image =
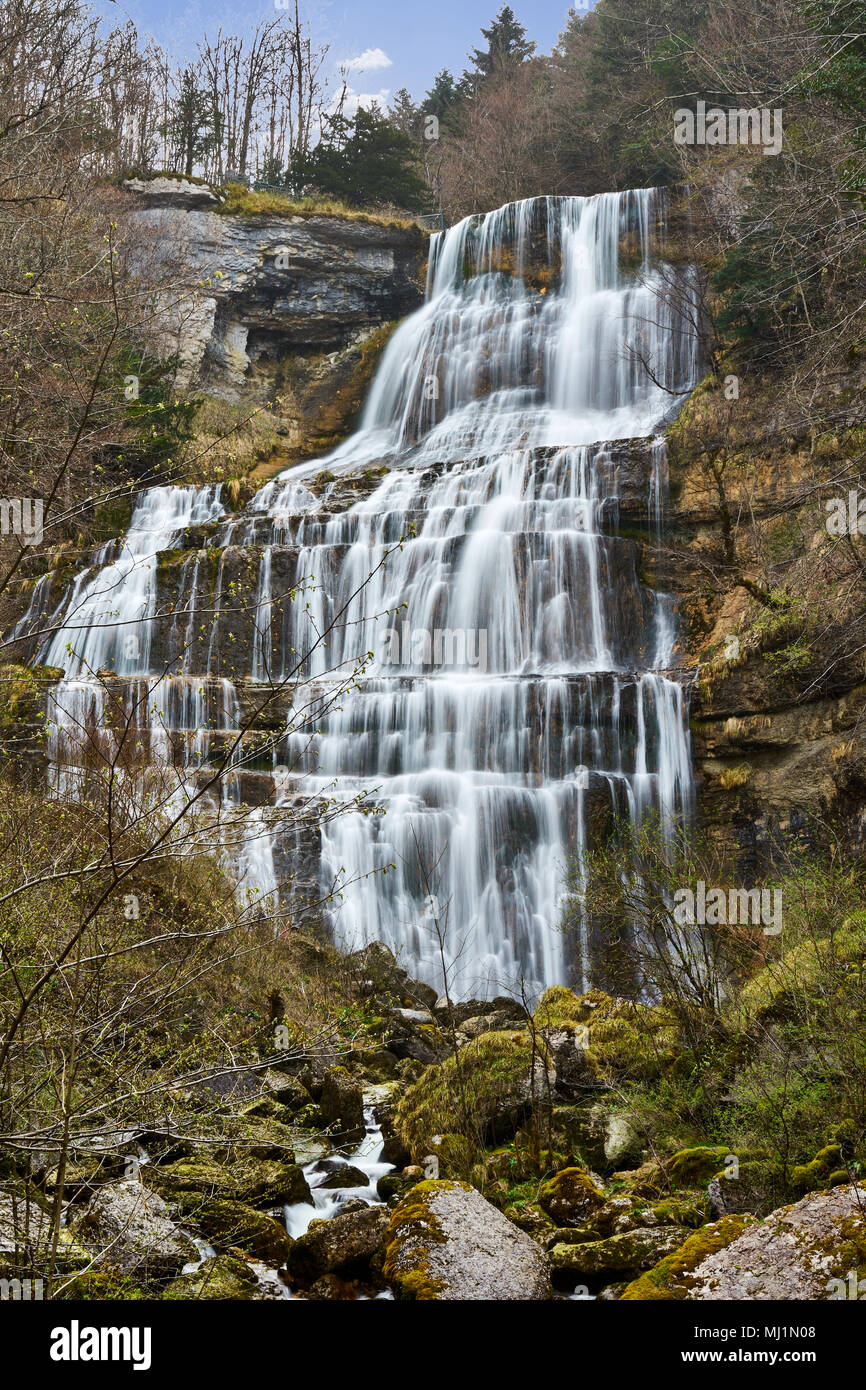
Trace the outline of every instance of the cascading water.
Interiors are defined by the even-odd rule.
[[[698,378],[690,273],[664,263],[664,195],[642,190],[591,198],[530,199],[466,221],[432,239],[426,304],[395,332],[382,359],[357,434],[326,459],[292,468],[261,489],[245,512],[228,518],[216,489],[153,489],[141,496],[123,547],[99,556],[62,601],[63,625],[38,655],[67,672],[54,697],[56,781],[62,787],[72,728],[98,723],[95,671],[104,666],[162,691],[144,702],[152,728],[203,728],[209,718],[183,694],[183,683],[208,675],[213,726],[231,730],[238,721],[237,698],[221,666],[223,569],[232,555],[256,555],[257,576],[245,683],[271,686],[296,673],[309,690],[310,718],[278,743],[272,762],[292,769],[292,790],[333,788],[351,809],[322,823],[320,884],[338,888],[330,920],[336,938],[351,949],[377,938],[393,948],[413,974],[441,988],[444,962],[453,995],[494,995],[522,980],[530,991],[561,980],[585,985],[592,976],[592,940],[566,942],[559,928],[565,864],[624,812],[637,819],[653,806],[667,825],[688,814],[692,782],[682,689],[664,675],[676,640],[670,602],[639,582],[639,544],[616,533],[622,513],[651,530],[660,526],[665,488],[664,424]],[[200,522],[219,523],[204,553],[221,552],[213,590],[205,596],[201,549],[179,569],[181,674],[166,675],[156,645],[152,557]],[[241,865],[261,895],[276,893],[275,832],[258,807],[248,819],[257,832]],[[338,510],[340,482],[386,464],[385,475],[365,499]],[[208,639],[197,646],[192,636],[195,610],[208,613]],[[192,767],[206,762],[209,744],[201,738],[186,757]],[[159,736],[151,738],[151,757],[169,756]]]

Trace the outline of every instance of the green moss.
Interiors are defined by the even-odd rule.
[[[571,990],[564,986],[554,986],[547,989],[542,996],[535,1011],[534,1017],[537,1027],[555,1029],[585,1024],[592,1011],[590,995],[578,996]]]
[[[627,1286],[621,1295],[621,1301],[672,1300],[686,1300],[694,1283],[693,1273],[704,1259],[729,1245],[741,1235],[746,1228],[755,1223],[755,1218],[747,1214],[726,1217],[719,1221],[703,1227],[685,1240],[678,1250],[665,1257],[656,1265]]]
[[[720,1170],[730,1150],[727,1146],[700,1146],[693,1148],[679,1151],[664,1165],[674,1187],[698,1187],[708,1182]]]
[[[653,1205],[651,1209],[656,1219],[666,1224],[671,1224],[694,1228],[698,1228],[706,1223],[712,1211],[708,1198],[685,1199],[680,1197],[668,1197]]]
[[[163,1296],[165,1300],[251,1300],[255,1295],[257,1283],[255,1274],[242,1259],[228,1255],[219,1255],[205,1260],[201,1266],[194,1272],[180,1276],[169,1285]]]
[[[399,1204],[392,1215],[385,1238],[385,1251],[382,1267],[383,1276],[396,1290],[401,1300],[430,1301],[438,1299],[445,1285],[430,1272],[430,1256],[434,1248],[445,1243],[445,1237],[439,1227],[431,1206],[431,1199],[440,1191],[458,1188],[470,1191],[468,1184],[455,1182],[421,1181]]]
[[[390,228],[415,228],[419,234],[430,234],[411,217],[352,208],[335,200],[319,197],[295,198],[278,192],[256,191],[238,183],[231,183],[222,190],[224,200],[213,210],[221,214],[253,218],[261,216],[334,217],[350,221],[359,221]]]
[[[204,1204],[195,1214],[196,1225],[216,1249],[224,1251],[234,1247],[271,1265],[278,1266],[286,1262],[292,1242],[285,1229],[277,1220],[241,1202],[214,1200]]]
[[[866,959],[866,913],[855,913],[827,938],[802,940],[755,974],[745,985],[741,994],[741,1002],[748,1016],[758,1020],[787,1018],[797,1011],[798,1001],[817,994],[832,974]]]
[[[578,1226],[605,1206],[606,1201],[604,1193],[598,1188],[584,1169],[573,1167],[565,1169],[540,1186],[538,1199],[539,1207],[558,1224]]]
[[[480,1036],[461,1050],[458,1062],[452,1055],[442,1063],[428,1066],[417,1082],[408,1088],[395,1111],[396,1127],[401,1137],[419,1161],[429,1152],[432,1136],[446,1132],[457,1133],[477,1148],[483,1137],[497,1137],[498,1132],[518,1122],[529,1101],[529,1080],[532,1057],[530,1039],[524,1032],[490,1032]]]
[[[830,1178],[840,1171],[838,1167],[841,1157],[841,1148],[834,1144],[821,1149],[810,1163],[795,1166],[791,1173],[791,1186],[794,1192],[801,1195],[830,1186]],[[849,1181],[847,1174],[844,1174],[843,1181]]]

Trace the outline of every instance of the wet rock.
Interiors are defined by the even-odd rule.
[[[551,1297],[548,1260],[533,1240],[514,1226],[476,1190],[463,1183],[438,1181],[419,1183],[393,1210],[387,1227],[383,1271],[398,1297],[406,1299],[453,1301],[499,1300],[541,1300]]]
[[[371,1107],[374,1118],[381,1131],[383,1140],[382,1161],[393,1165],[397,1168],[404,1168],[411,1160],[411,1152],[397,1130],[395,1116],[396,1107],[403,1089],[399,1082],[388,1082],[372,1088],[365,1092],[365,1098]]]
[[[422,1179],[421,1171],[411,1174],[403,1172],[387,1173],[380,1177],[377,1182],[377,1194],[382,1201],[389,1202],[401,1198]]]
[[[75,1239],[93,1251],[97,1265],[107,1265],[124,1273],[145,1279],[174,1277],[188,1262],[197,1258],[197,1249],[193,1241],[179,1230],[170,1217],[167,1205],[161,1197],[136,1180],[103,1187],[94,1194],[81,1214],[74,1219],[71,1228]]]
[[[294,1242],[289,1257],[288,1265],[291,1278],[304,1286],[313,1284],[321,1275],[354,1267],[368,1267],[378,1248],[388,1224],[388,1211],[382,1207],[368,1207],[362,1210],[340,1213],[328,1221],[314,1221],[307,1232]]]
[[[369,1185],[369,1178],[362,1170],[349,1164],[343,1164],[336,1167],[326,1178],[322,1183],[317,1184],[317,1188],[321,1190],[328,1190],[355,1187],[365,1187]]]

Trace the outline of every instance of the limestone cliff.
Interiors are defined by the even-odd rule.
[[[379,352],[393,324],[422,303],[428,236],[417,224],[384,218],[303,212],[226,212],[221,192],[184,179],[128,180],[138,205],[132,215],[144,255],[169,262],[178,291],[164,294],[160,349],[180,356],[179,388],[193,388],[247,411],[257,407],[269,410],[282,449],[281,462],[323,451],[348,430],[360,406]]]

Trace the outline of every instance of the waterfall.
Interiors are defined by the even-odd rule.
[[[307,794],[336,795],[348,809],[321,822],[319,875],[334,938],[349,950],[377,938],[394,950],[413,974],[441,988],[444,959],[452,994],[477,997],[564,981],[586,987],[593,977],[591,941],[566,941],[560,926],[565,867],[626,813],[637,819],[654,807],[669,829],[690,813],[692,779],[683,689],[665,675],[677,639],[671,601],[641,584],[636,526],[652,539],[662,525],[666,479],[663,429],[699,376],[694,287],[688,270],[665,263],[665,194],[649,189],[580,198],[534,198],[470,218],[431,239],[426,304],[397,328],[382,357],[357,433],[326,458],[293,467],[263,487],[243,513],[229,517],[215,488],[155,488],[140,494],[127,536],[73,582],[37,659],[67,673],[52,697],[54,785],[67,788],[75,731],[100,725],[98,669],[146,682],[151,758],[170,759],[166,731],[237,727],[235,683],[264,688],[294,675],[305,687],[310,717],[277,742],[272,763],[291,767]],[[257,568],[244,671],[229,678],[221,668],[227,625],[219,613],[236,558],[253,556]],[[162,636],[153,558],[205,522],[213,534],[176,569],[180,614],[171,641]],[[279,836],[257,807],[249,813],[252,849],[238,854],[241,877],[272,903],[279,891]],[[377,469],[366,497],[340,504],[340,487]],[[205,680],[216,712],[208,716],[182,687]],[[198,735],[184,758],[190,768],[207,763],[209,740]],[[201,642],[193,636],[196,612],[209,630]],[[236,777],[227,796],[241,805]]]

